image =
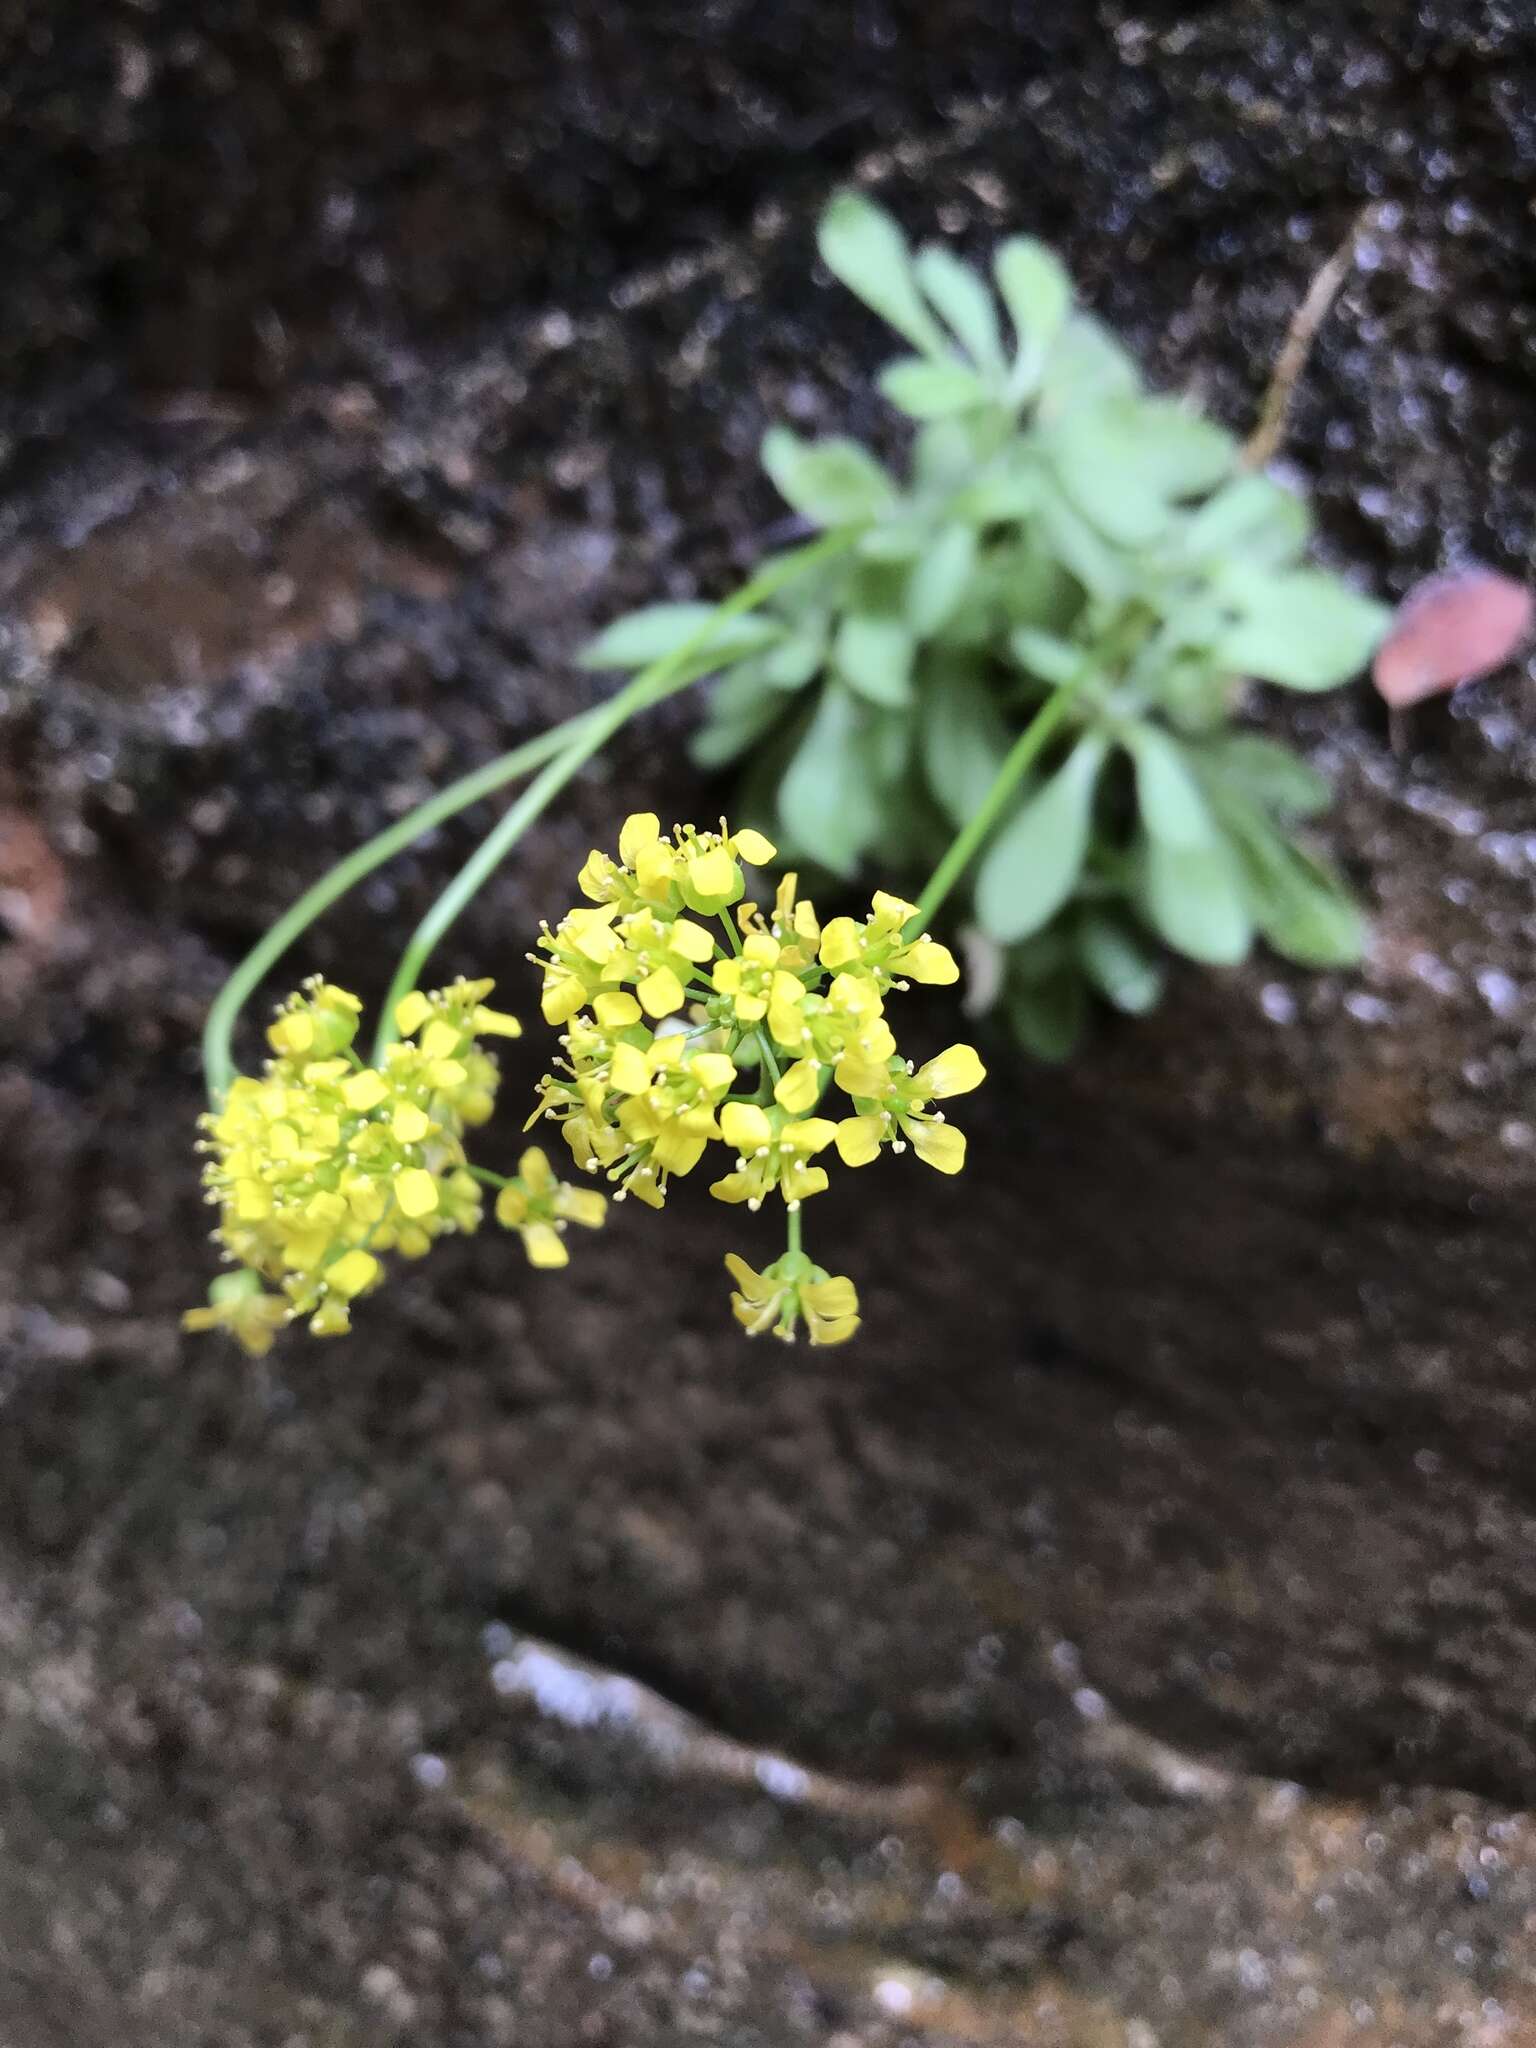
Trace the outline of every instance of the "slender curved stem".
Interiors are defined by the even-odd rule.
[[[1013,744],[976,811],[949,847],[918,899],[918,913],[907,929],[913,937],[924,931],[992,829],[1017,786],[1072,707],[1072,700],[1092,671],[1088,665],[1054,692]]]
[[[697,680],[690,665],[723,623],[753,609],[821,563],[852,548],[862,528],[843,528],[782,556],[721,603],[695,633],[637,675],[606,704],[600,707],[565,749],[536,776],[438,898],[412,934],[382,1005],[374,1049],[376,1064],[396,1035],[394,1019],[397,1003],[416,986],[425,963],[446,932],[556,794],[629,718]]]
[[[302,894],[232,971],[208,1012],[202,1039],[202,1057],[210,1098],[217,1104],[234,1076],[231,1040],[240,1010],[270,970],[306,930],[345,893],[396,854],[458,812],[536,768],[568,746],[595,714],[591,709],[565,721],[456,780],[347,856]]]

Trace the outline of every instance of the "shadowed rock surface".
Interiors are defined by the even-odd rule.
[[[1530,683],[1508,674],[1416,716],[1395,756],[1364,697],[1280,707],[1341,785],[1329,835],[1377,912],[1374,954],[1358,976],[1184,975],[1163,1014],[1098,1036],[1061,1075],[994,1058],[962,1184],[882,1177],[819,1203],[818,1236],[866,1293],[867,1332],[851,1353],[747,1350],[726,1327],[723,1257],[741,1222],[701,1196],[669,1230],[623,1211],[566,1277],[533,1285],[504,1238],[446,1246],[368,1307],[350,1344],[284,1346],[258,1371],[175,1330],[207,1267],[190,1138],[200,1015],[230,961],[326,862],[468,764],[595,694],[569,657],[593,624],[645,596],[727,588],[780,516],[752,456],[768,417],[889,432],[866,393],[884,341],[843,295],[809,281],[810,223],[829,179],[857,170],[915,227],[978,243],[1018,225],[1060,240],[1092,301],[1232,425],[1246,423],[1304,284],[1367,200],[1377,213],[1300,393],[1287,454],[1314,489],[1329,551],[1389,591],[1468,553],[1520,574],[1532,545],[1530,263],[1536,37],[1496,9],[1208,9],[1166,35],[1127,16],[981,8],[937,32],[894,10],[844,30],[598,21],[493,30],[461,4],[395,50],[393,125],[369,18],[333,10],[305,65],[280,9],[187,43],[140,9],[31,48],[59,82],[22,99],[59,232],[14,209],[4,230],[52,253],[8,309],[16,424],[0,509],[5,691],[0,787],[0,1141],[11,1164],[0,1247],[0,1678],[6,1702],[0,2042],[664,2042],[1501,2043],[1536,2025],[1530,1787],[1536,1775],[1536,1503],[1528,1474],[1535,1131]],[[681,765],[686,704],[626,740],[489,892],[444,953],[529,1010],[528,935],[623,808],[711,806]],[[625,1726],[576,1727],[498,1692],[493,1673],[524,1635],[650,1685],[706,1731],[664,1769]],[[400,938],[483,818],[405,857],[295,959],[377,995]],[[756,1746],[885,1794],[829,1813],[742,1789],[708,1740]],[[1219,1774],[1194,1806],[1156,1744],[1107,1743],[1097,1698]],[[344,183],[360,238],[321,264],[311,226]],[[160,148],[176,115],[233,167],[225,184]],[[544,1060],[534,1031],[507,1064],[509,1107]],[[503,102],[542,109],[508,155]],[[221,88],[243,33],[270,54]],[[258,361],[263,306],[286,340]]]

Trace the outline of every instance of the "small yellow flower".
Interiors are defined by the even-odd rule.
[[[829,1179],[824,1169],[806,1163],[834,1141],[837,1126],[827,1118],[790,1117],[781,1109],[766,1110],[756,1105],[730,1102],[720,1111],[720,1135],[738,1154],[736,1170],[713,1183],[709,1192],[726,1203],[746,1203],[754,1212],[775,1188],[791,1208],[826,1188]]]
[[[189,1309],[182,1314],[182,1327],[189,1332],[203,1332],[215,1329],[225,1329],[253,1357],[264,1356],[271,1348],[277,1331],[289,1320],[290,1306],[283,1297],[264,1292],[258,1273],[243,1270],[219,1276],[210,1286],[207,1305]]]
[[[604,1197],[594,1191],[570,1187],[557,1179],[543,1150],[530,1146],[520,1158],[518,1176],[499,1192],[495,1212],[499,1223],[518,1232],[531,1265],[548,1269],[563,1267],[570,1261],[563,1234],[567,1222],[594,1229],[603,1225],[607,1205]]]
[[[860,1326],[857,1292],[849,1278],[829,1275],[799,1253],[789,1253],[759,1273],[736,1254],[727,1255],[725,1262],[737,1285],[732,1297],[733,1314],[750,1336],[770,1331],[785,1341],[794,1341],[798,1321],[803,1317],[812,1346],[832,1346],[851,1338]]]

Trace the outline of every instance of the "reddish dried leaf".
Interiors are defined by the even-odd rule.
[[[1500,668],[1515,653],[1530,632],[1533,613],[1532,593],[1522,585],[1487,569],[1473,568],[1427,578],[1410,592],[1399,607],[1395,623],[1375,656],[1372,674],[1377,692],[1394,709],[1406,707]]]

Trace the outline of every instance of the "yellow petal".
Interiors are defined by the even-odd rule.
[[[587,1001],[587,990],[580,979],[562,969],[553,968],[547,971],[541,998],[541,1012],[546,1022],[554,1028],[571,1020]]]
[[[830,970],[837,970],[859,957],[862,930],[851,917],[841,916],[832,919],[821,932],[820,955],[821,964]]]
[[[985,1079],[986,1071],[974,1048],[965,1044],[954,1044],[928,1062],[917,1072],[916,1083],[924,1095],[934,1098],[945,1098],[972,1091]]]
[[[358,1248],[346,1252],[324,1270],[324,1280],[332,1292],[347,1300],[354,1298],[372,1283],[381,1271],[380,1262],[371,1254]]]
[[[777,1295],[781,1283],[765,1278],[736,1253],[726,1254],[724,1262],[741,1292],[750,1301],[759,1302]]]
[[[513,1015],[479,1004],[472,1013],[472,1023],[476,1032],[484,1035],[516,1038],[521,1036],[522,1028],[519,1020]]]
[[[716,1100],[728,1090],[736,1078],[736,1067],[727,1054],[706,1052],[695,1055],[690,1064],[690,1070],[708,1097]]]
[[[348,1109],[360,1113],[366,1112],[377,1106],[389,1092],[386,1081],[377,1070],[369,1069],[351,1075],[341,1086],[341,1096]]]
[[[900,930],[921,915],[919,907],[886,891],[876,891],[872,900],[872,921],[884,932]]]
[[[273,1207],[272,1193],[263,1183],[248,1178],[237,1182],[234,1189],[233,1205],[236,1217],[241,1222],[255,1222],[264,1220],[271,1215]]]
[[[625,1191],[655,1210],[661,1210],[665,1203],[665,1195],[657,1180],[655,1173],[648,1165],[633,1172],[625,1183]]]
[[[884,1128],[883,1120],[876,1116],[860,1116],[842,1120],[837,1126],[835,1140],[839,1156],[848,1167],[858,1167],[871,1163],[878,1155]]]
[[[727,903],[740,893],[741,885],[739,871],[730,853],[722,846],[694,855],[687,863],[688,884],[693,893],[705,903]]]
[[[402,1037],[412,1036],[432,1013],[429,998],[417,989],[409,993],[398,1002],[395,1009],[395,1027]]]
[[[833,1320],[807,1315],[807,1326],[809,1341],[813,1346],[828,1347],[841,1343],[852,1337],[861,1326],[861,1320],[856,1314]]]
[[[960,1172],[965,1162],[966,1142],[964,1134],[952,1125],[938,1123],[928,1119],[912,1119],[906,1127],[919,1158],[940,1172],[951,1175]]]
[[[463,1033],[444,1018],[435,1018],[421,1035],[420,1044],[423,1055],[429,1060],[450,1059],[458,1052]]]
[[[655,845],[660,835],[660,824],[657,814],[646,812],[632,814],[626,819],[620,833],[619,842],[620,859],[626,867],[633,868],[641,854]]]
[[[606,1218],[607,1199],[595,1190],[561,1185],[554,1198],[555,1208],[558,1215],[585,1228],[595,1229],[602,1226]]]
[[[640,1094],[650,1085],[650,1064],[643,1052],[626,1042],[621,1042],[614,1047],[610,1079],[613,1087],[617,1092],[632,1096]]]
[[[498,1222],[509,1228],[520,1228],[526,1220],[529,1212],[529,1200],[524,1190],[514,1185],[509,1185],[499,1191],[495,1206],[495,1214]]]
[[[792,1115],[800,1115],[812,1108],[819,1098],[821,1067],[816,1060],[808,1058],[799,1060],[789,1067],[774,1088],[774,1099]]]
[[[715,1127],[711,1116],[695,1112],[668,1120],[653,1142],[651,1158],[656,1166],[667,1173],[682,1176],[692,1171],[702,1156]]]
[[[554,1183],[554,1175],[546,1154],[537,1146],[525,1149],[519,1160],[518,1174],[529,1194],[537,1198],[546,1193]]]
[[[634,995],[627,991],[607,991],[596,996],[593,1006],[597,1021],[605,1030],[614,1031],[624,1029],[640,1021],[642,1014],[640,1006]]]
[[[670,926],[668,934],[671,947],[696,965],[710,960],[715,952],[715,940],[706,928],[681,916]]]
[[[401,1211],[407,1218],[414,1219],[433,1213],[439,1205],[439,1193],[435,1177],[424,1168],[410,1168],[396,1176],[393,1185],[395,1199]]]
[[[419,1106],[409,1103],[401,1103],[396,1108],[391,1119],[390,1129],[392,1137],[399,1143],[409,1145],[421,1142],[431,1128],[431,1120]]]
[[[765,836],[750,827],[732,835],[731,844],[737,856],[751,865],[760,866],[771,862],[776,856],[777,848]]]
[[[290,1056],[301,1056],[314,1043],[315,1031],[312,1019],[304,1012],[289,1012],[281,1016],[268,1028],[267,1037],[276,1052]]]
[[[855,1049],[849,1049],[837,1063],[834,1076],[837,1085],[849,1096],[863,1099],[880,1098],[889,1092],[890,1075],[886,1065]]]
[[[636,882],[640,892],[649,900],[662,903],[668,897],[676,864],[676,858],[672,848],[663,842],[641,849],[635,863]]]
[[[554,1269],[566,1266],[569,1262],[569,1255],[560,1233],[549,1222],[537,1221],[524,1226],[521,1233],[526,1253],[531,1265],[541,1269]]]
[[[959,968],[948,948],[932,940],[920,940],[905,950],[892,964],[895,970],[919,983],[936,986],[953,984],[959,980]]]
[[[857,1317],[859,1305],[856,1290],[851,1280],[845,1276],[830,1276],[822,1282],[805,1282],[799,1290],[801,1303],[808,1313],[832,1319]]]
[[[654,970],[638,984],[636,992],[640,1002],[648,1015],[658,1019],[673,1013],[683,1005],[685,998],[683,986],[671,968],[663,966]]]
[[[787,1150],[802,1156],[810,1156],[820,1151],[833,1142],[836,1136],[837,1126],[831,1119],[808,1117],[787,1123],[780,1134],[779,1143]]]
[[[772,1142],[772,1126],[766,1112],[759,1105],[728,1102],[720,1112],[720,1129],[725,1142],[741,1155],[748,1156]]]

